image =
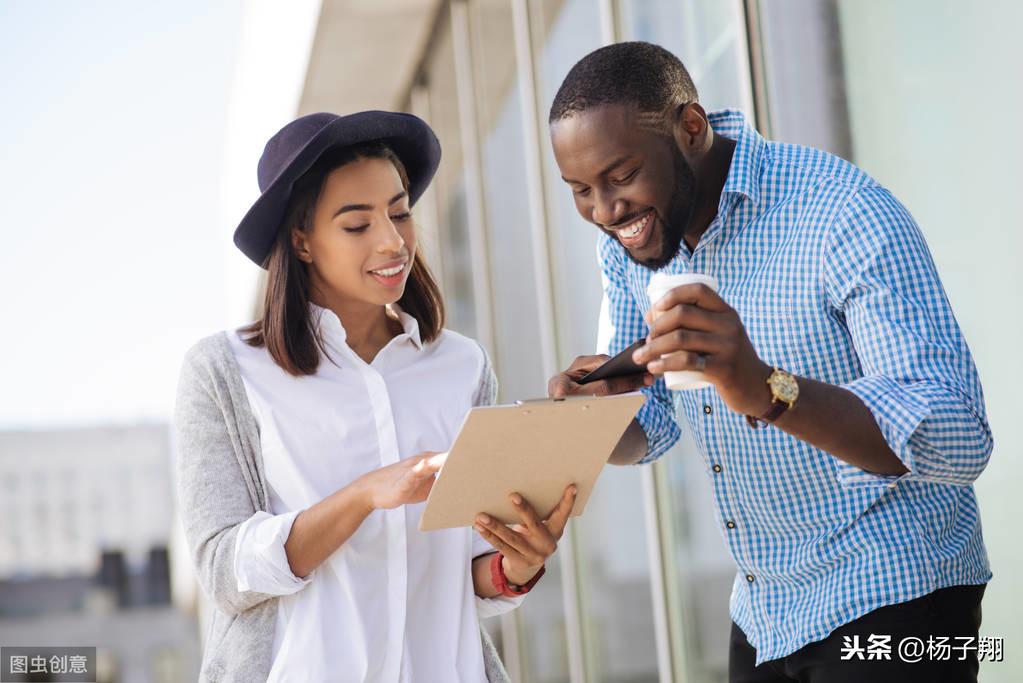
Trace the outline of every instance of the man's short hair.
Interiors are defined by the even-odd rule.
[[[625,42],[606,46],[591,52],[574,65],[559,88],[550,109],[549,124],[593,107],[609,104],[635,104],[641,112],[667,113],[670,108],[698,100],[697,90],[686,68],[676,56],[662,47],[645,42]]]

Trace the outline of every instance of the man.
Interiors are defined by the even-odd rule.
[[[979,379],[922,236],[908,211],[885,189],[856,167],[825,152],[761,139],[738,111],[704,112],[685,66],[669,52],[648,43],[624,43],[601,48],[581,60],[565,78],[550,111],[550,134],[559,169],[583,218],[600,228],[599,255],[612,331],[610,354],[645,336],[648,342],[634,356],[651,374],[580,386],[574,381],[608,357],[581,357],[549,383],[551,394],[616,393],[642,386],[649,399],[611,458],[616,464],[651,462],[679,438],[678,405],[706,463],[723,536],[738,568],[731,599],[730,680],[734,682],[976,681],[976,647],[984,585],[991,578],[972,483],[985,467],[992,447]],[[653,272],[712,274],[720,284],[717,292],[701,284],[676,287],[651,309],[645,289]],[[672,370],[701,370],[714,388],[669,393],[659,375]],[[915,663],[899,646],[909,637],[935,646]],[[941,657],[942,644],[954,646],[952,657]]]

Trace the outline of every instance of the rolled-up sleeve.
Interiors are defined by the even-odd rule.
[[[269,595],[278,596],[293,594],[307,585],[311,579],[297,577],[291,570],[284,547],[296,518],[301,511],[297,511],[276,515],[263,511],[258,511],[240,526],[235,543],[235,571],[238,592],[253,591]]]
[[[882,187],[863,188],[852,198],[831,232],[826,255],[824,278],[832,306],[845,321],[857,354],[862,376],[843,385],[868,407],[888,444],[909,472],[901,476],[961,486],[970,485],[986,467],[993,445],[978,374],[970,352],[954,316],[924,238],[909,212]],[[875,475],[840,461],[838,477],[844,486],[863,486],[893,483],[898,477]]]
[[[256,499],[244,477],[233,437],[230,400],[214,380],[215,370],[210,359],[209,342],[205,341],[193,347],[186,356],[179,381],[174,420],[180,516],[200,585],[217,609],[225,614],[236,615],[274,597],[257,591],[239,591],[234,559],[238,532],[243,524],[257,512]]]
[[[598,244],[598,258],[602,273],[603,292],[602,315],[602,327],[597,352],[614,356],[639,339],[648,336],[649,330],[642,312],[628,289],[621,250],[609,236],[601,235]],[[672,399],[662,377],[658,377],[654,385],[641,389],[647,399],[637,414],[637,419],[647,436],[647,454],[635,464],[649,463],[660,457],[680,439],[680,431]]]

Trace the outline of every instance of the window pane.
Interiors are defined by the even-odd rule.
[[[708,110],[735,106],[752,115],[752,108],[745,43],[746,39],[741,3],[737,0],[621,0],[617,3],[623,39],[648,41],[666,48],[682,60],[697,87],[701,104]]]
[[[1019,189],[1023,184],[1023,132],[1017,119],[1023,106],[1023,42],[1019,37],[1023,4],[1016,2],[953,3],[906,0],[896,3],[838,1],[838,11],[854,161],[885,186],[912,212],[931,250],[946,291],[980,372],[991,429],[996,436],[990,464],[974,485],[981,509],[984,540],[995,576],[984,597],[981,637],[1004,639],[1005,648],[1023,642],[1023,622],[1019,610],[1023,581],[1017,569],[1023,561],[1018,521],[1023,514],[1019,483],[1023,478],[1023,433],[1018,426],[1019,385],[1023,372],[1018,346],[1023,327],[1018,311],[1023,275],[1018,263],[1023,246],[1019,215]],[[982,661],[978,678],[986,683],[1009,683],[1023,680],[1023,657],[1004,655],[1004,662]]]
[[[555,291],[555,302],[561,366],[566,367],[576,356],[594,352],[601,295],[600,275],[596,257],[597,229],[582,219],[576,211],[569,189],[561,179],[546,133],[548,112],[556,91],[572,66],[581,58],[602,44],[599,6],[597,0],[545,0],[531,5],[536,11],[532,18],[535,37],[538,98],[540,104],[542,145],[545,168],[546,196],[551,258],[554,264],[552,279]]]
[[[606,467],[583,516],[573,521],[580,548],[580,576],[589,681],[658,681],[658,677],[648,553],[640,472],[637,468]],[[542,124],[549,240],[553,269],[556,321],[561,367],[566,367],[577,356],[595,351],[602,289],[596,255],[597,228],[583,220],[576,211],[569,188],[562,182],[547,137],[547,113],[557,90],[568,71],[579,59],[602,44],[599,3],[594,0],[547,1],[533,4],[538,11],[533,18]]]
[[[496,335],[494,360],[499,374],[501,398],[503,402],[545,396],[547,379],[544,375],[538,325],[537,282],[531,236],[522,107],[517,78],[514,37],[509,28],[513,24],[510,0],[479,0],[470,4],[478,123],[480,131],[484,201]]]
[[[666,520],[674,531],[675,548],[662,548],[663,553],[671,553],[671,563],[677,568],[677,593],[680,604],[672,606],[672,613],[680,615],[674,627],[682,629],[686,651],[681,653],[688,679],[696,683],[726,680],[730,620],[728,604],[735,567],[726,549],[717,523],[710,485],[697,447],[683,428],[683,440],[664,456],[661,467],[671,492],[670,519]],[[729,107],[741,108],[752,121],[752,102],[745,45],[744,20],[740,3],[734,0],[633,0],[618,3],[624,40],[646,40],[665,47],[681,59],[692,77],[700,96],[700,101],[708,111]]]
[[[476,336],[476,325],[472,287],[472,266],[469,243],[465,169],[461,140],[461,125],[459,117],[453,43],[450,22],[444,20],[426,69],[428,101],[428,121],[438,136],[442,147],[442,161],[433,184],[438,224],[437,229],[443,254],[443,276],[441,284],[448,313],[448,327],[470,336]]]
[[[473,0],[470,9],[478,124],[480,132],[484,199],[496,335],[494,352],[502,403],[547,395],[541,350],[534,257],[530,224],[522,101],[519,93],[511,0]],[[555,554],[548,563],[547,572],[512,618],[518,623],[519,644],[527,670],[521,678],[536,683],[568,681],[563,589],[559,554]],[[486,625],[496,635],[512,677],[517,678],[516,664],[509,656],[514,653],[494,622]]]

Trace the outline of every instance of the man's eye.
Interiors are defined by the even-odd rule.
[[[618,184],[623,184],[628,182],[632,180],[638,172],[640,168],[636,168],[621,178],[612,180],[613,183]]]
[[[584,196],[589,193],[589,187],[583,188],[577,188],[573,189],[573,194],[580,196]]]

